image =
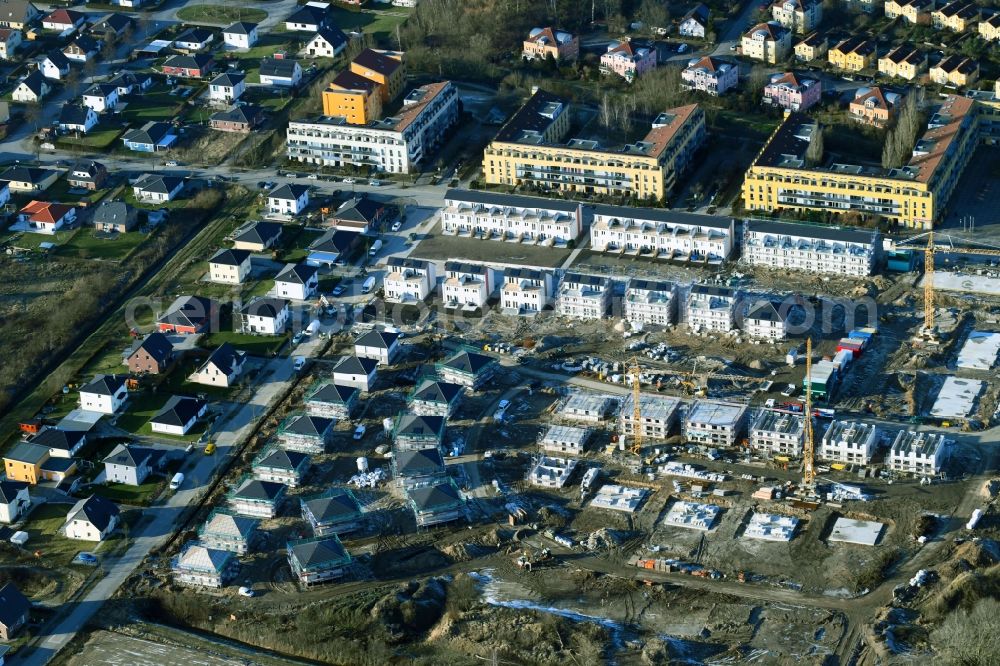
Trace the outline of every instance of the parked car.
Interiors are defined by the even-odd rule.
[[[292,340],[292,344],[294,345],[298,345],[302,340],[304,335],[302,331],[300,331],[293,336]]]
[[[373,179],[369,181],[369,185],[373,187],[377,187],[381,186],[381,182],[377,179]]]
[[[339,297],[346,292],[346,287],[342,285],[338,284],[332,291],[332,295],[335,297]]]
[[[308,175],[307,178],[313,180],[318,180],[319,178],[318,174],[312,173]]]
[[[86,552],[80,552],[77,556],[77,560],[82,563],[87,564],[95,564],[99,561],[96,556],[90,553]]]
[[[183,482],[185,477],[183,473],[177,472],[172,478],[169,485],[170,490],[177,491]]]
[[[357,181],[352,177],[345,177],[342,182],[348,184],[353,184]]]
[[[499,401],[498,405],[498,409],[503,410],[505,410],[510,405],[510,401],[505,399],[503,399]]]
[[[364,437],[366,430],[366,426],[363,424],[359,424],[356,428],[353,435],[353,440],[360,440]]]
[[[797,389],[797,387],[793,384],[788,384],[786,388],[780,394],[785,397],[790,397],[794,395]]]
[[[391,229],[394,232],[398,231],[402,228],[402,223],[399,219],[392,224]]]
[[[205,446],[204,451],[205,455],[209,455],[213,454],[216,450],[216,445],[214,442],[210,442]]]
[[[241,586],[238,591],[239,595],[246,597],[254,597],[255,595],[253,589],[247,586]]]
[[[295,358],[293,367],[296,372],[301,371],[304,367],[306,361],[306,357],[299,356]]]
[[[179,162],[175,160],[172,160],[165,162],[165,166],[170,167],[177,167],[179,166]]]

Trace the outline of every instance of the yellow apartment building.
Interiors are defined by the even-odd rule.
[[[796,60],[803,62],[808,62],[822,58],[828,53],[828,40],[826,36],[814,32],[795,45],[794,52]]]
[[[978,25],[978,30],[981,37],[987,41],[995,41],[1000,40],[1000,12],[982,21]]]
[[[878,60],[878,71],[887,76],[905,79],[911,81],[927,70],[928,62],[927,55],[910,45],[905,44],[891,50]]]
[[[848,71],[859,71],[876,65],[877,49],[874,41],[862,36],[855,36],[841,41],[829,50],[828,61],[835,67]]]
[[[980,8],[970,0],[957,0],[931,12],[931,22],[934,27],[940,29],[947,29],[954,32],[963,32],[976,24],[980,17]]]
[[[322,94],[323,116],[344,116],[349,124],[364,124],[379,119],[382,114],[382,101],[378,83],[348,70],[339,73]]]
[[[350,71],[380,85],[379,92],[383,105],[395,99],[403,90],[405,82],[405,65],[403,59],[403,53],[385,50],[365,49],[350,63]]]
[[[775,22],[769,22],[756,25],[743,35],[741,42],[742,55],[749,58],[771,64],[776,64],[786,59],[791,51],[791,31]]]
[[[978,62],[969,58],[959,55],[953,55],[945,58],[930,69],[930,79],[939,85],[947,85],[959,87],[965,87],[973,84],[979,79],[980,69]]]
[[[935,5],[935,0],[886,0],[884,7],[885,17],[892,19],[900,18],[905,22],[912,24],[918,24],[929,25],[931,22],[931,13]]]

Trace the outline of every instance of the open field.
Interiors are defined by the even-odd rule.
[[[177,13],[177,19],[193,23],[203,23],[227,25],[239,21],[259,23],[267,17],[267,12],[260,9],[202,4],[196,4],[183,7]]]

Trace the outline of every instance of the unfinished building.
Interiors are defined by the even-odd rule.
[[[817,457],[827,461],[854,464],[868,465],[875,451],[880,435],[876,425],[852,421],[834,421],[824,434],[817,450]]]
[[[958,354],[957,367],[972,370],[989,370],[996,365],[1000,351],[1000,333],[990,332],[972,331]]]
[[[549,488],[563,488],[571,477],[578,463],[576,459],[563,458],[548,456],[540,456],[530,470],[527,479],[532,485]]]
[[[691,287],[687,303],[687,324],[690,330],[697,332],[707,331],[712,332],[729,332],[736,329],[736,312],[738,296],[736,291],[720,286],[696,284]]]
[[[712,504],[704,504],[682,501],[677,501],[671,507],[664,519],[664,524],[703,531],[707,531],[712,528],[721,512],[721,508]]]
[[[293,575],[302,586],[306,587],[340,578],[346,574],[352,559],[335,533],[321,537],[315,537],[288,542],[286,546],[289,565]]]
[[[558,288],[556,310],[559,315],[579,319],[600,319],[606,317],[610,309],[613,289],[613,282],[608,278],[599,276],[574,273],[566,273]]]
[[[790,516],[754,512],[744,531],[743,536],[747,538],[771,541],[789,542],[793,537],[800,519]]]
[[[680,400],[674,397],[656,394],[640,393],[641,430],[644,438],[663,440],[671,436],[675,429]],[[630,393],[623,401],[619,414],[619,431],[628,437],[634,435],[634,402],[633,397]]]
[[[214,588],[222,588],[236,576],[240,564],[232,551],[211,549],[197,542],[189,542],[173,562],[172,569],[174,581],[180,584]]]
[[[802,415],[777,410],[765,409],[758,414],[750,429],[750,443],[752,448],[756,450],[771,456],[800,456],[803,448],[804,420]]]
[[[544,451],[548,452],[575,455],[582,455],[587,441],[591,433],[590,429],[561,425],[550,425],[539,439],[539,444]]]
[[[594,424],[601,423],[611,418],[618,403],[614,397],[606,394],[598,394],[576,390],[569,394],[557,411],[557,415],[564,419]]]
[[[838,517],[828,538],[832,542],[850,543],[858,545],[873,546],[877,544],[883,532],[884,524],[879,522],[858,520],[845,517]]]
[[[684,426],[684,435],[691,442],[715,446],[730,447],[735,446],[746,430],[748,409],[744,404],[706,400],[698,400],[690,407]]]
[[[625,319],[633,324],[666,326],[675,323],[677,309],[676,286],[669,282],[632,278],[627,284],[623,303],[624,315]]]
[[[891,447],[887,462],[890,469],[898,472],[922,475],[935,475],[940,473],[945,459],[950,442],[944,435],[939,433],[917,432],[904,430],[899,432]]]
[[[432,485],[423,486],[407,490],[408,499],[418,527],[427,527],[467,518],[464,497],[454,481],[448,479]]]
[[[604,484],[597,492],[590,505],[594,508],[600,508],[631,513],[635,513],[649,494],[648,490],[641,488],[635,488],[614,484]]]
[[[949,376],[945,380],[930,411],[931,416],[942,419],[951,420],[963,420],[973,414],[977,400],[984,387],[984,382],[973,379],[967,379]]]

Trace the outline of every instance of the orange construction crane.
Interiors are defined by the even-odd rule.
[[[631,450],[635,455],[641,455],[642,441],[643,437],[642,428],[640,398],[640,386],[641,370],[637,357],[633,357],[631,361],[630,373],[632,380],[633,413],[632,417],[633,435]]]
[[[807,338],[806,347],[805,399],[803,455],[803,487],[809,490],[814,489],[815,479],[815,469],[814,464],[815,460],[812,421],[811,386],[811,368],[812,364],[811,353],[811,338]]]

